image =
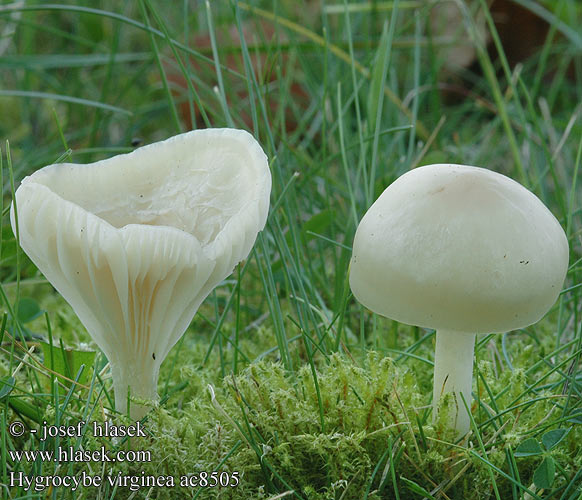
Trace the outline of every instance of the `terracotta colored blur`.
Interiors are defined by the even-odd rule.
[[[255,77],[266,103],[269,120],[273,121],[278,118],[282,101],[285,108],[283,112],[285,130],[292,132],[296,129],[302,112],[293,111],[290,106],[303,110],[307,108],[308,96],[302,85],[296,80],[296,76],[302,74],[296,59],[288,52],[293,50],[284,29],[280,28],[277,33],[271,23],[264,21],[250,20],[243,25],[243,36],[246,43]],[[230,25],[227,30],[217,25],[215,32],[224,86],[228,106],[237,126],[244,125],[248,128],[252,128],[251,106],[246,78],[240,35],[236,25]],[[192,81],[196,91],[203,95],[208,89],[219,86],[214,61],[204,61],[198,58],[191,58],[190,67],[193,74],[206,85],[201,86],[200,82]],[[180,99],[179,110],[181,118],[188,127],[192,129],[193,123],[187,98],[188,86],[182,73],[174,67],[167,72],[175,96]],[[206,34],[194,37],[191,47],[206,55],[209,59],[213,59],[210,36]],[[214,102],[214,112],[222,117],[222,110],[218,100],[207,99],[202,97],[203,102]],[[204,128],[204,123],[199,109],[195,106],[196,128]],[[281,44],[290,47],[280,54],[270,49]],[[256,95],[256,109],[260,114],[260,107]],[[291,76],[291,80],[288,84],[285,78]],[[206,109],[212,120],[212,112]],[[286,97],[281,101],[282,92]],[[282,68],[276,67],[282,63]]]

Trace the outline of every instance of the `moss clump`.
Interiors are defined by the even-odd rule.
[[[115,465],[114,470],[125,474],[174,475],[176,488],[141,488],[133,498],[194,498],[199,488],[179,488],[180,477],[204,471],[239,472],[239,486],[205,488],[202,498],[238,499],[266,498],[292,490],[301,498],[322,500],[331,498],[354,499],[384,499],[399,498],[422,498],[421,491],[445,490],[449,498],[494,499],[494,487],[504,499],[512,496],[512,467],[507,459],[531,427],[530,418],[524,418],[523,428],[518,410],[502,414],[494,426],[483,412],[472,411],[480,428],[480,442],[473,434],[466,448],[451,443],[452,435],[438,421],[433,427],[413,378],[389,359],[370,352],[361,365],[339,354],[332,355],[318,366],[316,386],[310,367],[303,367],[293,377],[277,362],[263,361],[250,365],[237,376],[228,376],[222,380],[198,373],[196,384],[199,388],[197,397],[178,411],[173,407],[159,407],[149,415],[146,426],[152,438],[136,441],[134,446],[152,451],[151,463]],[[551,454],[564,472],[555,481],[557,487],[574,475],[582,459],[579,447],[581,426],[569,424],[573,429]],[[542,458],[513,459],[523,485],[533,485],[533,475]],[[537,401],[532,418],[552,407],[552,399]],[[486,381],[496,394],[507,380],[503,379]],[[130,497],[131,491],[120,487],[115,498]],[[516,373],[512,382],[524,381],[524,373]],[[209,383],[213,384],[214,400],[210,398]]]
[[[149,414],[144,424],[148,436],[127,441],[95,437],[88,433],[82,438],[82,449],[134,450],[150,452],[148,459],[102,464],[84,463],[60,465],[45,463],[35,474],[98,474],[111,477],[133,476],[136,484],[116,487],[114,499],[159,498],[267,499],[293,490],[296,499],[361,499],[424,498],[426,492],[444,491],[449,498],[489,499],[497,496],[511,499],[516,482],[545,497],[534,484],[535,471],[547,454],[560,466],[552,487],[564,490],[582,465],[582,425],[560,417],[561,398],[552,393],[552,384],[542,388],[532,397],[531,387],[539,374],[517,367],[497,374],[491,361],[481,360],[477,366],[479,398],[473,401],[472,413],[480,435],[472,434],[465,447],[454,443],[454,433],[445,427],[450,400],[441,402],[440,417],[433,426],[426,388],[418,385],[414,370],[405,364],[397,365],[389,358],[370,351],[361,361],[336,353],[324,358],[320,353],[314,360],[316,377],[308,364],[291,373],[276,361],[265,359],[247,365],[238,375],[224,374],[232,362],[232,351],[222,351],[222,362],[215,353],[202,367],[208,344],[189,339],[164,366],[160,379],[160,393],[163,398],[167,385],[169,397]],[[513,455],[521,443],[532,436],[540,441],[544,433],[555,428],[570,429],[565,438],[545,455],[518,458]],[[212,471],[238,476],[237,487],[180,487],[181,480]],[[275,339],[268,329],[247,334],[238,347],[253,360]],[[61,424],[72,425],[83,418],[88,396],[78,388],[65,413],[59,416]],[[109,420],[103,407],[109,405],[97,388],[89,402],[94,410],[89,419],[102,423]],[[162,476],[173,478],[173,487],[140,486],[140,481]],[[110,499],[115,487],[105,483],[87,492]],[[35,449],[28,436],[10,442],[13,449]],[[74,439],[61,439],[59,446],[77,445]],[[24,463],[14,467],[28,474],[33,470]],[[114,417],[115,424],[132,424],[121,416]],[[61,490],[62,498],[73,498],[71,491]],[[56,442],[48,441],[45,447],[56,450]],[[45,413],[46,421],[57,421],[54,415]]]

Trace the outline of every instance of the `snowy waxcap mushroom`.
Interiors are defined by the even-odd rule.
[[[91,335],[110,361],[117,409],[125,413],[129,387],[133,396],[155,400],[159,367],[171,348],[183,334],[200,304],[218,283],[231,273],[235,265],[249,254],[259,231],[264,227],[268,213],[271,178],[266,156],[257,141],[246,131],[231,129],[208,129],[185,133],[113,158],[86,165],[58,164],[48,166],[25,178],[16,192],[20,245],[45,276],[71,305]],[[139,419],[145,412],[145,408],[132,404],[131,416]],[[14,206],[10,219],[16,234]]]
[[[437,330],[433,402],[435,407],[443,393],[453,392],[457,403],[458,411],[452,424],[462,435],[469,430],[469,419],[459,394],[470,404],[474,342],[476,333],[499,333],[527,326],[541,319],[557,299],[566,275],[568,260],[568,241],[558,221],[535,195],[510,178],[482,168],[459,165],[444,164],[424,166],[406,173],[390,185],[369,209],[360,222],[354,240],[349,284],[357,299],[374,312],[401,322]]]

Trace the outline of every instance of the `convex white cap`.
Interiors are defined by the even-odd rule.
[[[350,275],[350,286],[357,299],[374,312],[403,323],[430,328],[476,333],[505,332],[535,323],[547,312],[556,300],[564,282],[568,264],[568,243],[564,232],[555,217],[534,194],[510,178],[483,168],[450,164],[438,164],[417,168],[401,176],[388,187],[366,213],[358,226],[354,241]]]
[[[264,227],[268,215],[271,178],[267,158],[257,141],[247,131],[231,129],[208,129],[185,133],[113,158],[86,165],[58,164],[48,166],[25,178],[16,192],[20,245],[39,269],[71,305],[91,335],[110,361],[118,410],[125,411],[129,385],[134,396],[155,400],[158,371],[164,358],[186,329],[200,304],[216,285],[232,272],[234,266],[248,255],[260,230]],[[11,214],[12,228],[17,233],[14,206]],[[143,410],[131,413],[139,419]]]

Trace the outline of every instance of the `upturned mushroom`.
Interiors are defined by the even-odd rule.
[[[470,430],[470,420],[461,395],[470,409],[475,337],[477,333],[500,333],[525,327],[539,321],[556,301],[566,275],[569,254],[567,238],[558,221],[534,194],[510,178],[483,168],[462,165],[440,164],[417,168],[401,176],[388,187],[364,215],[356,231],[350,270],[350,286],[356,298],[364,305],[378,314],[407,324],[436,329],[436,346],[434,364],[433,420],[437,413],[439,400],[443,394],[452,393],[457,408],[449,416],[449,424],[462,436]]]
[[[208,129],[185,133],[131,152],[88,165],[56,164],[44,167],[23,180],[15,195],[16,210],[11,209],[11,224],[21,246],[38,268],[69,303],[110,362],[117,411],[126,413],[128,393],[139,398],[156,401],[159,367],[172,347],[184,333],[201,303],[219,282],[231,273],[236,264],[247,257],[259,232],[265,226],[269,205],[271,177],[266,156],[257,141],[246,131],[231,129]],[[141,418],[147,411],[147,406],[133,403],[129,411],[133,419]]]

